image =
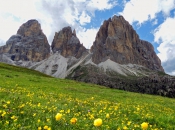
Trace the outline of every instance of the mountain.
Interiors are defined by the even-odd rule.
[[[37,70],[43,73],[60,78],[65,78],[107,86],[107,87],[120,89],[137,92],[163,95],[161,96],[175,97],[175,78],[164,73],[160,60],[157,56],[151,43],[141,40],[138,35],[129,23],[121,16],[114,16],[111,18],[104,21],[98,32],[95,40],[90,50],[86,49],[80,42],[76,35],[76,31],[71,29],[71,27],[65,27],[58,32],[56,32],[53,40],[51,46],[48,43],[46,36],[42,31],[39,23],[35,20],[29,20],[20,27],[16,34],[9,39],[4,46],[0,47],[0,61],[15,65],[18,65]]]
[[[30,20],[28,21],[22,25],[21,26],[18,30],[16,35],[11,36],[4,46],[0,47],[1,60],[7,61],[8,59],[8,63],[12,63],[14,61],[18,62],[21,61],[27,61],[38,62],[45,59],[49,57],[50,53],[50,46],[44,33],[42,32],[41,27],[37,20]],[[8,57],[9,59],[6,58]],[[17,62],[16,64],[18,64]]]
[[[65,57],[72,56],[77,57],[75,58],[80,58],[82,55],[84,51],[85,53],[86,49],[82,44],[81,45],[79,39],[77,38],[75,30],[73,30],[73,33],[71,27],[66,27],[64,28],[60,31],[58,33],[56,32],[51,46],[53,53],[56,53],[58,51],[61,55]]]
[[[164,71],[161,65],[161,62],[154,51],[152,44],[146,41],[140,40],[138,35],[129,23],[121,16],[114,16],[114,17],[104,21],[98,32],[94,43],[92,47],[91,48],[91,52],[93,53],[92,60],[94,63],[98,64],[107,60],[107,59],[111,59],[111,60],[120,64],[130,64],[128,63],[134,64],[141,65],[152,70],[163,71]]]

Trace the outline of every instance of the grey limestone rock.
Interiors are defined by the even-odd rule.
[[[41,27],[37,20],[30,20],[28,21],[22,25],[21,26],[18,30],[16,35],[11,36],[4,46],[0,47],[0,53],[6,53],[10,54],[11,60],[16,61],[22,60],[23,61],[34,61],[34,62],[43,60],[49,57],[50,53],[50,46],[44,33],[42,32]]]

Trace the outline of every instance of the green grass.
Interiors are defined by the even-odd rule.
[[[38,129],[47,130],[51,129],[54,130],[115,130],[119,129],[122,130],[127,127],[130,130],[141,130],[141,124],[145,122],[149,123],[148,130],[171,130],[175,129],[175,99],[143,94],[133,93],[104,87],[96,85],[77,82],[69,80],[57,79],[29,69],[21,68],[0,63],[0,129],[5,130],[36,130]],[[102,125],[98,127],[94,126],[94,120],[101,117],[102,121]],[[55,116],[59,112],[62,116],[60,120],[56,120]],[[77,118],[77,122],[73,124],[69,121],[73,118]],[[109,114],[108,118],[105,116]]]

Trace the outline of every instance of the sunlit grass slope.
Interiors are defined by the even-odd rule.
[[[48,129],[57,130],[121,130],[125,129],[132,130],[139,130],[143,129],[154,130],[171,130],[175,129],[175,99],[166,98],[158,96],[146,95],[111,89],[100,86],[89,84],[81,83],[74,81],[53,78],[32,70],[12,66],[0,63],[0,129],[5,130],[50,130]]]

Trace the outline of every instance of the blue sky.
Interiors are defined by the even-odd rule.
[[[126,20],[130,23],[139,35],[141,39],[148,41],[153,45],[158,56],[162,60],[162,65],[166,72],[172,75],[175,75],[175,10],[175,0],[65,0],[13,0],[0,0],[0,45],[4,45],[10,36],[16,33],[19,27],[29,19],[37,19],[41,24],[43,31],[46,35],[50,44],[51,44],[55,33],[62,29],[62,28],[66,26],[70,26],[76,30],[78,37],[83,44],[86,48],[90,48],[93,43],[95,39],[96,34],[103,21],[106,20],[114,15],[123,15]]]

